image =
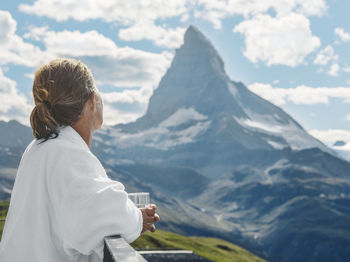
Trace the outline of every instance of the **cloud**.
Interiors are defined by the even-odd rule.
[[[271,84],[259,83],[254,83],[250,85],[248,85],[248,89],[253,92],[265,99],[276,105],[280,106],[285,104],[286,102],[286,98],[288,94],[288,90],[281,88],[275,88],[270,85]]]
[[[346,103],[350,103],[350,89],[346,87],[318,87],[314,88],[303,85],[298,86],[295,88],[281,88],[273,87],[269,84],[259,83],[253,83],[247,87],[253,92],[276,105],[280,106],[286,104],[287,102],[291,102],[295,104],[313,105],[316,104],[328,104],[330,98],[334,98],[342,100],[342,102]]]
[[[28,32],[24,34],[24,38],[36,40],[44,43],[46,53],[53,54],[57,56],[67,55],[72,56],[98,56],[109,55],[118,49],[115,43],[110,39],[105,37],[101,34],[96,31],[90,31],[83,33],[77,30],[73,31],[69,31],[65,30],[60,32],[50,31],[48,27],[32,27]]]
[[[308,131],[311,135],[322,141],[325,144],[330,147],[334,150],[342,157],[346,160],[350,162],[350,131],[340,129],[336,129],[320,130],[314,129]],[[344,142],[338,145],[334,144],[339,141],[339,142]]]
[[[177,47],[181,44],[184,28],[167,29],[163,26],[155,25],[156,20],[163,20],[168,18],[179,17],[184,20],[188,19],[190,7],[193,5],[193,1],[189,0],[150,1],[144,1],[130,0],[126,1],[120,0],[110,1],[82,0],[69,0],[63,1],[53,0],[37,0],[32,5],[26,4],[20,4],[19,10],[28,14],[34,14],[38,16],[45,16],[60,21],[65,21],[72,19],[79,21],[84,21],[92,19],[98,19],[108,22],[112,22],[117,25],[125,26],[126,28],[120,30],[119,35],[123,40],[132,41],[137,41],[143,39],[152,40],[157,45],[169,48]]]
[[[320,46],[320,39],[312,35],[310,28],[310,23],[308,19],[302,15],[294,13],[291,13],[285,16],[275,18],[268,15],[257,15],[250,19],[244,21],[234,27],[233,32],[238,32],[245,35],[245,49],[244,54],[251,62],[256,63],[260,60],[270,66],[276,64],[285,65],[294,67],[304,62],[304,58],[310,53]]]
[[[118,47],[112,40],[93,30],[83,33],[79,31],[69,31],[65,30],[60,32],[51,31],[46,27],[32,27],[23,37],[43,42],[45,49],[46,57],[73,57],[81,60],[89,66],[93,73],[98,83],[124,87],[131,87],[147,85],[157,85],[161,77],[170,64],[173,55],[167,51],[159,54],[146,52],[128,47]]]
[[[350,131],[338,129],[334,129],[322,130],[313,129],[308,131],[310,134],[323,142],[328,145],[331,146],[336,142],[338,141],[342,141],[349,144],[350,146]]]
[[[12,119],[15,119],[24,124],[29,126],[29,115],[33,107],[33,104],[30,104],[28,100],[24,94],[20,93],[16,87],[16,82],[9,78],[5,76],[1,68],[0,69],[0,102],[1,100],[0,109],[0,120],[8,121]]]
[[[23,39],[16,34],[16,30],[17,24],[8,11],[0,11],[0,26],[1,30],[0,35],[0,46],[1,50],[0,55],[0,65],[4,65],[10,63],[32,67],[39,65],[46,58],[44,53],[40,49],[40,48],[29,43],[24,42]]]
[[[118,114],[117,121],[125,122],[134,120],[142,114],[147,105],[145,101],[151,94],[170,64],[173,55],[169,52],[156,53],[152,53],[127,47],[119,47],[110,39],[95,31],[81,32],[76,30],[72,31],[65,30],[60,32],[51,31],[48,27],[30,27],[23,37],[25,39],[29,39],[43,43],[43,50],[30,43],[26,43],[23,39],[16,34],[16,22],[12,17],[9,12],[0,11],[0,25],[2,29],[0,35],[0,47],[2,50],[0,53],[0,65],[11,63],[32,67],[36,67],[57,57],[70,57],[78,59],[86,63],[93,73],[98,84],[101,85],[111,85],[117,87],[130,88],[140,87],[139,91],[134,91],[135,93],[122,92],[119,99],[129,99],[133,97],[134,101],[134,108],[139,110],[135,113],[130,113],[116,109],[121,105],[115,102],[110,102],[106,99],[106,108],[107,124],[114,124],[116,120],[114,116],[116,110]],[[25,97],[16,91],[14,81],[11,85],[7,84],[7,91],[2,91],[1,96],[3,104],[0,110],[1,115],[1,119],[6,120],[15,118],[28,125],[29,116],[23,114],[30,111],[27,102],[25,102]],[[10,80],[2,75],[2,81],[8,83]],[[16,107],[13,101],[17,101],[20,106]],[[28,78],[33,76],[25,74]],[[27,111],[21,111],[23,107]],[[109,98],[116,96],[110,95]]]
[[[73,19],[79,21],[85,21],[91,19],[100,19],[109,22],[118,22],[124,25],[129,25],[139,21],[140,17],[144,19],[153,21],[157,19],[161,19],[183,15],[188,11],[188,7],[192,1],[188,0],[151,1],[145,1],[131,0],[127,1],[119,0],[108,0],[104,1],[88,0],[67,0],[63,1],[57,0],[37,0],[32,5],[26,4],[19,4],[19,10],[28,14],[34,14],[38,16],[45,16],[56,20],[57,21],[65,21],[69,19]]]
[[[106,103],[105,102],[103,116],[104,116],[104,120],[103,125],[107,125],[110,126],[123,123],[127,123],[135,121],[138,118],[144,114],[144,112],[130,112],[122,111],[117,108],[113,105]]]
[[[144,86],[136,90],[125,90],[121,92],[101,92],[103,100],[104,106],[104,120],[105,124],[110,125],[115,125],[121,123],[126,123],[134,121],[138,118],[145,114],[149,101],[149,100],[153,93],[153,89],[152,86]],[[121,109],[126,108],[123,110]]]
[[[326,4],[324,0],[281,0],[277,1],[265,0],[253,0],[249,1],[231,0],[224,1],[220,0],[198,0],[198,8],[195,12],[195,17],[200,17],[209,21],[213,24],[215,28],[221,28],[221,20],[232,15],[243,15],[246,19],[259,14],[265,14],[271,9],[276,12],[276,17],[282,17],[294,12],[306,16],[321,16],[326,12],[327,8]]]
[[[337,63],[333,64],[332,64],[328,72],[328,74],[335,77],[338,76],[339,71],[340,67],[339,64],[335,64]]]
[[[314,64],[318,65],[325,66],[331,62],[332,62],[332,64],[329,68],[327,72],[330,75],[335,77],[338,76],[340,69],[340,67],[338,63],[337,63],[339,56],[335,54],[334,50],[332,46],[329,45],[324,48],[325,49],[320,50],[313,62]]]
[[[317,56],[314,61],[314,64],[322,65],[322,66],[326,65],[331,61],[337,61],[338,59],[338,55],[336,55],[332,46],[328,45],[328,46],[318,52]]]
[[[102,96],[104,103],[124,103],[128,104],[139,103],[148,103],[149,99],[149,97],[153,94],[152,89],[152,87],[148,88],[147,87],[143,87],[136,90],[125,90],[121,92],[114,92],[102,93]]]
[[[16,21],[12,18],[11,14],[7,11],[0,11],[0,22],[2,30],[0,32],[0,44],[2,44],[6,43],[15,35],[16,29]]]
[[[340,41],[346,42],[350,42],[350,33],[346,32],[345,32],[343,28],[335,28],[334,33],[335,31],[335,34],[342,40]]]
[[[169,66],[173,56],[170,52],[154,53],[147,52],[127,47],[119,47],[110,39],[94,30],[85,32],[64,30],[60,32],[51,31],[48,27],[32,27],[24,36],[25,38],[39,41],[43,43],[48,57],[72,57],[81,60],[90,68],[94,75],[98,86],[109,85],[119,88],[131,88],[134,90],[125,90],[121,92],[117,92],[102,93],[103,99],[105,104],[104,115],[104,121],[106,125],[111,125],[133,121],[142,116],[147,108],[149,98],[152,94],[154,89]],[[122,110],[127,106],[128,110]]]
[[[282,17],[294,12],[303,16],[320,16],[324,14],[327,8],[324,0],[282,0],[278,1],[262,0],[253,0],[249,1],[231,0],[226,1],[218,0],[200,0],[196,1],[190,0],[148,1],[129,0],[131,1],[115,0],[100,1],[92,0],[67,0],[63,1],[55,0],[37,0],[32,4],[19,4],[19,10],[28,14],[33,14],[39,16],[45,16],[60,21],[65,21],[72,19],[79,21],[84,21],[93,19],[97,19],[108,22],[112,22],[116,25],[125,27],[119,31],[119,37],[127,41],[136,41],[144,39],[151,40],[158,46],[170,48],[177,47],[181,41],[181,34],[184,28],[167,28],[163,25],[155,25],[163,20],[178,17],[181,22],[187,22],[192,13],[197,17],[210,21],[217,29],[221,28],[221,21],[227,17],[235,15],[242,15],[246,18],[259,14],[265,14],[272,9],[276,11],[278,18]]]
[[[152,53],[127,47],[118,47],[112,40],[93,30],[86,32],[64,30],[60,32],[55,32],[46,27],[30,27],[22,38],[15,33],[17,24],[8,11],[0,11],[0,25],[2,29],[0,33],[0,66],[10,63],[32,67],[36,67],[57,57],[70,57],[82,60],[92,71],[98,84],[102,85],[106,84],[118,87],[140,87],[140,90],[133,93],[123,92],[118,95],[120,100],[134,98],[133,107],[139,111],[131,113],[117,109],[121,105],[114,101],[110,102],[106,98],[106,124],[113,124],[117,121],[126,122],[134,120],[142,114],[147,106],[146,100],[151,94],[170,64],[173,54],[168,52]],[[0,108],[0,116],[2,120],[16,119],[28,125],[29,117],[27,113],[32,111],[24,95],[20,94],[16,88],[16,83],[5,77],[1,71],[1,98],[3,102]],[[43,42],[43,50],[33,44],[25,42],[23,38]],[[117,118],[115,118],[115,112],[119,113]],[[110,94],[109,99],[116,96]],[[163,41],[171,41],[170,38]]]
[[[123,29],[119,30],[118,35],[120,39],[127,41],[138,41],[143,39],[150,40],[154,41],[155,44],[162,47],[171,48],[176,48],[180,46],[183,42],[183,38],[186,28],[180,27],[173,29],[164,28],[163,26],[157,26],[152,22],[148,21],[143,21],[137,23],[130,27]]]
[[[350,67],[346,67],[342,68],[343,71],[347,73],[350,73]]]

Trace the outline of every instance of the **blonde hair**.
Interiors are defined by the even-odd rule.
[[[54,138],[58,136],[58,126],[64,126],[73,124],[78,120],[83,110],[85,103],[96,89],[93,77],[89,69],[80,61],[72,59],[61,58],[53,60],[49,63],[43,65],[36,70],[33,85],[33,94],[35,106],[31,113],[30,121],[34,137],[38,139],[45,138],[44,142],[50,138]]]

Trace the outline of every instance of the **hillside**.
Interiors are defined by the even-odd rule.
[[[195,253],[213,261],[228,262],[247,262],[251,261],[258,262],[266,261],[254,255],[248,251],[229,242],[217,238],[201,237],[185,237],[181,235],[160,230],[158,230],[154,233],[147,232],[131,244],[136,249],[167,249],[165,248],[191,250]]]
[[[191,250],[195,253],[214,261],[218,261],[223,262],[228,261],[232,262],[236,261],[245,262],[261,262],[265,261],[246,250],[221,239],[201,237],[187,237],[177,234],[160,230],[158,230],[154,233],[147,232],[131,244],[136,249],[178,249]],[[0,201],[0,220],[5,219],[9,204],[7,201]],[[0,240],[2,234],[4,223],[0,222]]]
[[[0,201],[0,239],[1,241],[2,231],[3,233],[4,221],[2,220],[5,220],[9,204],[9,202],[5,201]]]

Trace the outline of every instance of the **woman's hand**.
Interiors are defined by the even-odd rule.
[[[155,228],[154,223],[160,220],[160,218],[158,214],[156,214],[156,205],[152,204],[149,207],[143,208],[140,209],[142,213],[143,219],[143,226],[142,233],[143,233],[147,231],[155,232]]]

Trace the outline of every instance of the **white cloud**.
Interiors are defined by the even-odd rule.
[[[248,85],[248,89],[253,92],[265,99],[276,105],[280,106],[285,104],[286,102],[286,96],[288,95],[288,91],[286,89],[280,88],[275,88],[270,85],[272,84],[258,83],[255,83]]]
[[[346,160],[350,161],[350,131],[338,129],[318,130],[314,129],[308,131],[311,135],[322,141],[322,142],[330,147]],[[342,146],[335,146],[335,143],[339,141],[343,142],[345,143],[340,145]]]
[[[29,116],[33,106],[24,95],[20,93],[16,87],[16,82],[10,79],[4,75],[2,70],[0,67],[0,102],[1,100],[0,107],[0,120],[8,121],[12,119],[15,119],[24,124],[29,126]]]
[[[146,52],[128,47],[119,47],[110,39],[95,31],[82,32],[78,31],[69,31],[65,30],[60,32],[51,31],[46,27],[37,28],[33,27],[23,37],[43,42],[45,48],[46,57],[51,58],[61,56],[73,57],[81,60],[89,66],[94,74],[98,83],[126,87],[131,87],[149,85],[157,85],[165,71],[169,65],[172,58],[172,54],[165,52],[159,54]]]
[[[125,90],[121,92],[115,92],[101,93],[104,103],[124,103],[128,104],[139,103],[148,103],[148,101],[152,94],[153,94],[152,87],[144,87],[137,90]]]
[[[342,141],[346,143],[350,143],[350,131],[338,129],[318,130],[315,129],[307,131],[310,133],[310,134],[320,140],[326,144],[330,146],[334,144],[334,143],[338,141]]]
[[[0,65],[11,63],[32,67],[36,67],[57,57],[73,57],[81,60],[89,66],[94,74],[98,84],[107,84],[119,87],[141,87],[136,93],[126,91],[118,95],[119,102],[134,99],[135,108],[140,110],[131,113],[119,110],[116,101],[109,101],[113,95],[107,95],[105,112],[107,124],[112,124],[132,121],[141,116],[146,109],[148,100],[153,91],[170,64],[173,55],[167,51],[159,54],[146,52],[127,47],[120,48],[110,39],[95,31],[82,32],[65,30],[60,32],[51,31],[48,27],[31,27],[23,38],[42,42],[44,46],[43,50],[30,43],[24,42],[22,38],[16,35],[16,22],[8,11],[0,11],[0,25],[2,29],[0,33]],[[0,98],[2,102],[0,109],[0,119],[4,120],[15,119],[29,126],[29,115],[31,107],[23,94],[18,93],[15,82],[5,77],[1,70],[0,81]],[[26,74],[27,77],[32,78],[32,74]],[[119,117],[114,117],[116,112]]]
[[[221,20],[229,16],[236,15],[242,15],[246,18],[260,14],[266,14],[271,9],[275,10],[278,17],[282,17],[287,15],[292,12],[304,15],[305,16],[320,16],[324,14],[327,9],[326,4],[324,0],[281,0],[277,1],[265,0],[252,0],[248,1],[240,0],[199,0],[198,3],[199,8],[195,12],[195,17],[200,17],[209,21],[213,24],[215,28],[221,28]]]
[[[302,15],[294,13],[291,13],[285,16],[274,18],[268,15],[259,15],[255,16],[251,19],[243,21],[234,28],[232,32],[238,32],[244,34],[245,38],[245,49],[244,54],[248,59],[254,63],[256,63],[260,60],[268,65],[280,64],[294,67],[304,62],[304,58],[310,53],[320,46],[320,39],[312,35],[310,28],[309,20]]]
[[[106,103],[104,105],[103,116],[104,120],[103,125],[107,125],[109,126],[118,124],[123,123],[127,123],[135,121],[138,118],[142,115],[143,115],[143,112],[139,113],[140,112],[127,112],[119,110],[113,105]]]
[[[0,33],[0,44],[2,44],[6,43],[15,35],[16,29],[16,21],[12,18],[11,14],[7,11],[0,11],[0,21],[2,31],[1,29]]]
[[[329,68],[327,73],[330,75],[335,77],[338,76],[340,69],[340,67],[338,63],[337,63],[339,56],[335,54],[334,50],[332,46],[329,45],[324,48],[325,49],[320,50],[313,62],[317,65],[325,66],[331,62],[332,62],[331,66]]]
[[[263,0],[253,0],[249,1],[237,0],[175,0],[163,1],[159,0],[149,1],[142,1],[132,0],[128,1],[118,0],[107,0],[103,1],[89,0],[67,0],[63,1],[55,0],[37,0],[32,4],[19,4],[19,10],[28,14],[33,14],[39,16],[45,16],[60,21],[65,21],[72,19],[79,21],[85,21],[91,19],[98,19],[127,27],[119,32],[119,36],[125,40],[132,41],[136,41],[136,39],[148,39],[154,41],[155,45],[170,47],[177,46],[169,39],[174,39],[177,44],[181,29],[177,28],[173,29],[167,29],[163,26],[155,25],[157,21],[177,17],[182,22],[188,21],[191,14],[211,22],[215,28],[221,28],[221,23],[222,19],[234,15],[242,15],[247,18],[254,15],[261,14],[265,14],[272,9],[276,11],[278,17],[280,18],[293,12],[305,16],[319,16],[324,14],[327,8],[324,0],[281,0],[277,1]]]
[[[32,27],[28,32],[24,34],[24,38],[34,39],[34,40],[43,42],[45,46],[47,53],[52,54],[56,56],[60,56],[65,55],[78,57],[81,56],[99,56],[108,55],[112,54],[118,49],[115,43],[110,39],[105,37],[101,34],[96,31],[90,31],[83,33],[77,30],[73,31],[69,31],[65,30],[60,32],[50,31],[48,27]]]
[[[346,120],[349,121],[350,121],[350,115],[349,113],[346,117]]]
[[[138,118],[142,116],[146,112],[149,100],[153,93],[153,89],[152,86],[144,86],[136,90],[125,90],[121,92],[108,92],[110,93],[101,92],[103,100],[104,106],[104,123],[108,125],[115,125],[121,123],[126,123],[134,121]],[[127,110],[120,110],[120,104],[126,105],[124,104],[130,105]]]
[[[339,64],[335,64],[337,63],[333,64],[332,64],[328,72],[328,74],[335,77],[338,76],[339,71],[340,67]]]
[[[98,85],[108,84],[116,87],[131,88],[140,87],[136,90],[125,90],[122,92],[116,92],[102,93],[103,99],[105,104],[104,111],[104,123],[108,125],[114,125],[118,123],[124,123],[133,121],[144,114],[148,104],[148,101],[153,92],[153,88],[158,85],[158,83],[170,64],[173,55],[167,51],[159,54],[146,52],[128,47],[119,47],[110,39],[95,31],[82,32],[78,31],[69,31],[65,30],[60,32],[50,31],[48,27],[32,27],[23,37],[42,42],[44,44],[47,57],[74,57],[84,62],[90,68],[93,73]],[[122,110],[126,103],[130,105],[127,110]]]
[[[247,87],[253,92],[257,94],[267,100],[279,106],[286,104],[287,102],[291,102],[295,104],[313,105],[314,104],[328,104],[330,98],[334,98],[342,100],[342,102],[346,103],[350,103],[350,88],[344,87],[317,87],[315,88],[302,85],[298,86],[295,88],[281,88],[273,87],[269,84],[259,83],[253,83]]]
[[[38,16],[45,16],[60,21],[65,21],[69,19],[73,19],[79,21],[85,21],[91,19],[100,19],[109,22],[119,22],[120,24],[129,25],[137,21],[142,17],[143,19],[150,20],[160,19],[183,15],[187,13],[188,9],[187,7],[191,4],[191,0],[174,0],[164,1],[158,0],[148,1],[128,0],[130,1],[116,0],[107,0],[103,1],[89,0],[67,0],[63,1],[57,0],[37,0],[32,5],[26,4],[20,4],[19,10],[28,14],[34,14]]]
[[[335,33],[342,41],[346,42],[350,42],[350,33],[346,32],[345,32],[343,28],[335,28],[334,33],[335,31]]]
[[[347,73],[350,73],[350,67],[346,67],[342,68],[343,71]]]
[[[69,19],[84,21],[91,19],[99,19],[107,22],[111,22],[120,25],[128,27],[120,30],[119,36],[123,39],[129,41],[135,41],[143,39],[153,40],[156,45],[163,46],[170,48],[176,47],[180,44],[184,29],[183,28],[167,29],[162,26],[155,25],[155,21],[175,17],[179,17],[183,20],[188,19],[188,13],[193,3],[191,0],[177,0],[161,1],[159,0],[149,1],[127,0],[129,1],[117,0],[107,0],[103,1],[89,0],[68,0],[64,1],[54,0],[37,0],[32,5],[26,4],[21,4],[18,10],[30,14],[34,14],[38,16],[45,16],[60,21],[65,21]]]
[[[119,34],[118,35],[120,39],[127,41],[138,41],[144,39],[153,40],[156,45],[169,48],[176,48],[180,46],[183,42],[183,38],[186,28],[178,27],[174,29],[169,29],[162,26],[155,25],[153,22],[148,21],[144,21],[137,23],[130,27],[123,29],[119,30]]]
[[[314,64],[323,65],[323,66],[328,64],[331,61],[337,61],[338,59],[338,55],[336,55],[332,46],[328,45],[328,46],[321,50],[317,55],[317,56],[314,61]]]
[[[42,42],[44,46],[43,50],[29,43],[24,42],[22,38],[15,34],[16,30],[16,22],[8,12],[0,11],[0,24],[3,29],[0,34],[0,47],[2,50],[0,53],[0,64],[14,63],[31,67],[35,67],[52,59],[58,57],[73,57],[81,60],[89,66],[94,74],[98,84],[107,84],[119,87],[141,87],[138,97],[134,102],[137,108],[145,108],[147,105],[144,100],[148,99],[154,88],[158,83],[170,64],[173,55],[168,52],[158,53],[151,53],[127,47],[120,48],[110,39],[95,31],[82,32],[78,31],[69,31],[65,30],[60,32],[51,31],[48,27],[31,27],[27,33],[23,36],[24,38]],[[114,104],[108,102],[106,108],[107,124],[113,124],[115,120],[113,111],[118,110],[118,121],[133,121],[144,112],[130,113],[116,109]],[[15,118],[22,122],[28,121],[28,116],[24,116],[20,109],[24,108],[28,111],[26,106],[16,107],[12,105],[9,110],[9,102],[4,102],[1,111],[1,119],[6,120]],[[23,105],[24,97],[19,94],[12,88],[6,96],[2,93],[2,101],[23,101],[18,104]],[[131,97],[130,93],[125,92],[120,98],[124,100],[127,96]],[[26,77],[33,77],[27,74]],[[9,99],[14,96],[14,100]]]
[[[23,39],[16,34],[16,30],[17,24],[8,11],[0,11],[0,26],[1,30],[0,35],[0,46],[1,50],[0,55],[0,65],[5,65],[9,63],[33,67],[39,65],[45,58],[45,54],[37,47],[29,43],[24,42]]]

